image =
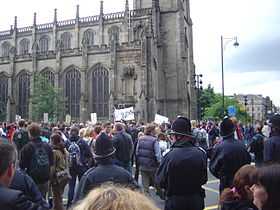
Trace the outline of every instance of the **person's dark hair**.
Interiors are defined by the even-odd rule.
[[[64,147],[64,143],[62,138],[60,134],[59,133],[55,133],[53,134],[52,134],[50,138],[51,140],[51,142],[54,147],[55,148],[59,149],[62,153],[65,153]]]
[[[11,164],[15,164],[15,163],[17,159],[17,155],[16,148],[11,144],[0,144],[0,176],[2,176]]]
[[[256,183],[264,187],[268,195],[268,198],[262,209],[263,210],[279,210],[280,208],[280,201],[279,197],[280,193],[280,165],[278,164],[272,164],[274,165],[270,165],[262,167],[257,170]]]
[[[222,204],[227,201],[240,200],[248,200],[248,194],[246,191],[245,187],[248,186],[249,188],[255,184],[255,179],[257,171],[256,167],[251,165],[244,165],[236,172],[234,178],[232,188],[227,188],[221,193],[220,200],[220,204]]]
[[[25,125],[25,120],[21,119],[18,123],[19,127],[24,127]]]
[[[32,123],[28,126],[28,130],[29,134],[32,138],[36,138],[40,137],[41,131],[41,130],[40,126],[36,123]]]
[[[70,132],[70,136],[72,136],[77,137],[79,134],[79,128],[75,126],[73,126],[72,128],[71,126]]]
[[[94,131],[97,135],[100,134],[101,130],[102,132],[102,127],[100,126],[95,126],[93,130],[94,130]]]
[[[111,126],[112,125],[111,122],[107,121],[109,122],[105,122],[102,127],[105,128],[108,126]]]

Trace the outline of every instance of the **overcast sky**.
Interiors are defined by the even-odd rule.
[[[191,16],[193,20],[194,42],[194,55],[197,73],[203,73],[203,77],[204,85],[212,84],[217,92],[221,92],[221,81],[220,36],[229,37],[238,36],[238,40],[241,45],[237,48],[233,47],[231,43],[227,43],[224,54],[225,88],[225,94],[243,93],[244,94],[260,94],[271,97],[276,105],[280,106],[280,95],[277,90],[280,86],[280,59],[278,58],[280,49],[280,0],[191,0]],[[80,4],[80,16],[98,15],[99,11],[100,0],[50,0],[46,1],[36,0],[28,0],[22,1],[14,0],[2,1],[0,11],[0,30],[8,30],[13,23],[14,16],[18,15],[18,26],[24,26],[31,25],[33,21],[33,12],[37,12],[37,23],[43,23],[52,22],[54,8],[58,9],[58,20],[75,18],[75,5]],[[119,11],[124,10],[125,0],[104,0],[104,8],[105,12],[110,12]],[[130,0],[130,5],[132,8],[132,0]]]

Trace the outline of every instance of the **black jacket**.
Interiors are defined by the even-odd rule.
[[[275,162],[280,163],[280,135],[276,136],[273,136],[266,141],[265,140],[264,147],[264,162]]]
[[[220,191],[221,193],[223,189],[232,185],[233,178],[235,173],[236,173],[239,168],[246,164],[250,164],[251,162],[251,158],[249,153],[246,149],[245,145],[231,137],[227,139],[223,139],[222,143],[217,144],[213,151],[210,162],[209,168],[211,172],[216,178],[220,179]]]
[[[246,201],[227,201],[223,203],[222,202],[221,209],[222,210],[257,210],[257,209],[253,204],[253,203]]]
[[[4,210],[47,210],[48,208],[41,206],[38,204],[31,201],[20,191],[7,188],[1,185],[0,186],[0,208]]]
[[[186,209],[199,210],[204,208],[204,201],[205,193],[201,186],[207,182],[207,157],[205,151],[199,148],[194,146],[191,142],[185,141],[178,141],[173,144],[170,151],[163,159],[157,171],[155,179],[156,183],[166,190],[166,193],[168,198],[165,205],[165,209],[174,209],[172,210]]]
[[[99,186],[104,183],[109,182],[120,184],[126,186],[138,187],[137,186],[137,185],[129,172],[123,168],[112,164],[112,160],[108,160],[103,162],[100,164],[99,162],[97,167],[89,169],[83,176],[79,184],[75,197],[75,201],[81,200],[82,199],[86,196],[88,192],[94,188]]]
[[[13,178],[12,182],[10,186],[11,189],[22,191],[25,196],[31,201],[38,204],[43,206],[48,207],[48,205],[46,201],[43,198],[37,186],[31,177],[30,177],[24,172],[19,169],[17,169]]]
[[[132,139],[130,135],[124,131],[119,131],[121,132],[117,132],[116,135],[113,136],[112,140],[114,148],[116,149],[115,158],[119,161],[125,164],[130,162],[132,157],[133,149],[133,143]]]

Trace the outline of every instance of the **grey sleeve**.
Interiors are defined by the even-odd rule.
[[[158,163],[160,163],[161,159],[161,154],[160,150],[159,143],[157,140],[154,145],[154,149],[156,158]]]

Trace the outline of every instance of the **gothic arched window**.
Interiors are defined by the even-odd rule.
[[[0,74],[0,113],[7,113],[6,112],[6,110],[8,98],[8,77],[3,74]],[[0,115],[1,118],[1,114]]]
[[[20,55],[25,55],[29,53],[29,48],[30,42],[29,40],[25,38],[26,39],[22,39],[19,44],[20,46],[20,52],[19,50]]]
[[[98,117],[102,117],[107,118],[109,117],[109,72],[105,67],[100,64],[96,65],[91,73],[91,77],[92,85],[91,89],[92,95],[92,112],[97,114]]]
[[[39,41],[39,47],[40,53],[44,53],[48,52],[49,48],[49,37],[47,36],[42,36]]]
[[[78,120],[80,116],[80,108],[81,88],[81,75],[78,69],[71,67],[65,74],[65,87],[66,107],[66,113],[71,115],[72,119],[74,119]]]
[[[10,48],[11,46],[9,42],[5,41],[2,45],[1,47],[2,53],[2,57],[8,57],[9,55]]]
[[[17,114],[21,116],[23,118],[28,119],[28,108],[29,104],[30,88],[30,77],[26,71],[22,71],[18,76],[18,99],[17,110]]]
[[[85,42],[84,44],[89,47],[94,45],[94,31],[90,29],[89,29],[84,32],[83,41]]]
[[[113,40],[114,41],[116,42],[114,43],[119,43],[119,36],[120,30],[118,26],[113,26],[108,30],[109,36],[109,40],[111,44]]]
[[[48,69],[43,70],[41,73],[42,77],[46,80],[45,81],[49,82],[53,87],[54,85],[55,80],[55,76],[54,74],[51,70],[47,68]]]
[[[68,32],[64,32],[61,36],[62,45],[62,49],[64,50],[69,49],[71,49],[71,34]]]

